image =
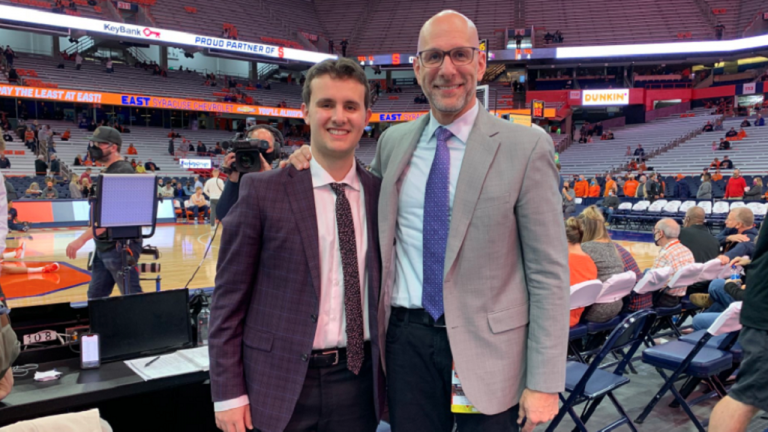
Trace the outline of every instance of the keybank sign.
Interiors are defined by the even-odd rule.
[[[126,36],[141,37],[143,33],[137,28],[130,28],[125,26],[119,25],[121,26],[110,24],[106,24],[106,22],[103,26],[103,30],[106,32],[112,33],[116,35],[122,36]]]
[[[0,5],[0,21],[21,22],[58,28],[82,30],[88,32],[106,34],[123,38],[139,39],[147,42],[152,41],[164,43],[171,45],[194,46],[205,48],[210,47],[220,50],[311,63],[317,63],[324,60],[337,58],[337,56],[323,53],[276,46],[217,38],[213,38],[203,35],[171,30],[117,23],[113,22],[53,13],[4,5]]]

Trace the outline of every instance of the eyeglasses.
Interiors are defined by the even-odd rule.
[[[443,63],[445,56],[449,55],[452,61],[455,66],[461,66],[470,64],[474,57],[474,52],[479,50],[478,48],[470,47],[459,47],[446,51],[435,49],[422,51],[418,53],[419,60],[424,67],[431,68],[440,67]]]

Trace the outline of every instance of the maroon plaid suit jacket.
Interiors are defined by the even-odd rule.
[[[289,421],[301,391],[308,367],[307,357],[312,351],[319,310],[320,286],[320,264],[315,204],[310,170],[298,171],[291,166],[283,169],[243,176],[239,199],[224,220],[211,313],[209,343],[212,396],[215,403],[248,394],[254,427],[265,432],[281,432]],[[381,274],[378,235],[378,203],[380,180],[358,166],[357,170],[364,191],[368,241],[366,263],[368,276],[369,316],[377,416],[381,414],[385,398],[383,376],[381,372],[378,323],[378,304]]]

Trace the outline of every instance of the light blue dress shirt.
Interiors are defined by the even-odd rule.
[[[412,158],[402,174],[402,181],[399,194],[396,235],[395,277],[391,302],[392,306],[413,309],[422,309],[423,273],[423,221],[426,184],[437,147],[435,132],[440,125],[430,113],[430,119],[418,142]],[[448,141],[450,156],[450,189],[449,204],[452,211],[456,188],[465,151],[467,141],[478,114],[479,104],[476,100],[474,107],[450,124],[442,126],[451,131],[453,135]]]

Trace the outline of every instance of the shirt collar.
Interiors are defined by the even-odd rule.
[[[342,183],[355,190],[360,191],[360,182],[356,170],[357,161],[354,161],[350,170],[340,182],[335,181],[331,175],[318,163],[314,157],[310,161],[310,172],[311,172],[313,188],[317,188],[332,184],[333,183]]]
[[[430,112],[430,119],[426,131],[429,137],[433,136],[438,127],[442,126],[446,128],[457,138],[464,144],[466,144],[479,111],[480,102],[476,101],[473,107],[461,116],[448,125],[441,125]]]

